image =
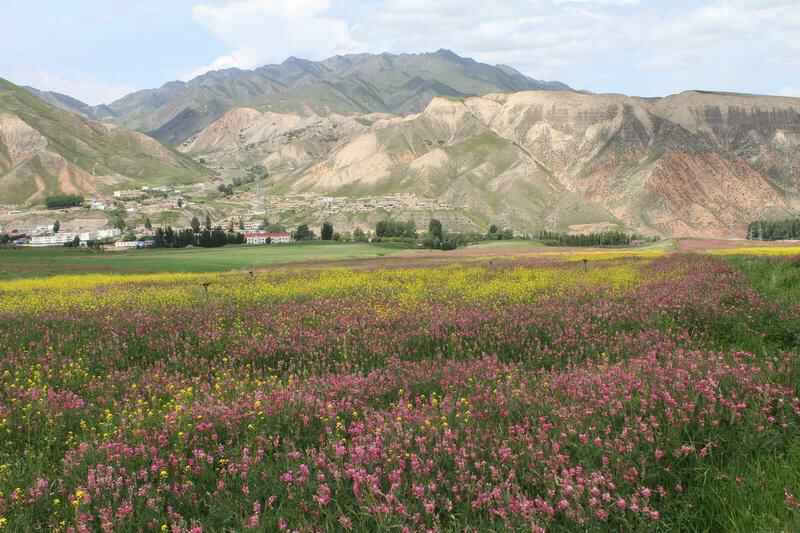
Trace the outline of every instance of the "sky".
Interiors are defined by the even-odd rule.
[[[800,96],[800,0],[234,0],[2,0],[3,37],[0,46],[0,76],[13,82],[65,93],[91,104],[107,103],[135,90],[157,87],[176,79],[187,80],[208,70],[232,67],[251,68],[282,61],[291,56],[317,60],[339,54],[358,52],[426,52],[445,48],[483,62],[510,65],[533,78],[562,81],[577,89],[645,96],[659,96],[694,89]]]

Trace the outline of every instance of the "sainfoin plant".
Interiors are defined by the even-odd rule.
[[[778,450],[797,437],[800,408],[797,357],[783,341],[798,311],[766,301],[723,259],[689,255],[640,260],[598,261],[586,273],[580,264],[538,265],[521,261],[500,265],[358,272],[343,270],[272,273],[254,281],[237,275],[216,276],[207,299],[197,287],[203,276],[99,280],[76,287],[48,287],[47,280],[17,287],[0,309],[0,527],[17,531],[555,531],[676,529],[705,468],[766,450]],[[796,509],[796,488],[787,486],[782,505]]]

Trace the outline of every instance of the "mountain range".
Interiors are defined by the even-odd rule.
[[[325,114],[334,113],[365,113],[378,112],[404,114],[422,111],[434,96],[462,96],[536,89],[569,90],[565,83],[534,80],[505,65],[491,66],[461,57],[448,50],[440,50],[434,53],[416,54],[358,54],[338,56],[317,62],[292,57],[278,65],[267,65],[254,70],[230,69],[209,72],[187,82],[177,81],[168,83],[157,89],[139,91],[124,97],[106,106],[93,107],[65,101],[63,97],[50,93],[53,98],[70,110],[80,112],[88,118],[110,118],[121,125],[147,133],[163,143],[178,144],[204,128],[231,108],[245,106],[267,111]]]
[[[91,183],[94,175],[115,176],[114,180],[199,181],[213,174],[229,181],[264,167],[270,176],[267,185],[272,194],[312,193],[351,198],[403,192],[461,207],[473,228],[496,223],[522,230],[555,229],[570,231],[621,228],[663,235],[742,236],[747,223],[756,218],[787,216],[800,210],[800,99],[698,91],[657,98],[575,92],[563,83],[538,81],[508,67],[485,65],[442,50],[428,54],[343,55],[317,62],[291,58],[282,63],[251,70],[229,69],[135,93],[104,106],[89,106],[67,96],[28,89],[28,100],[19,96],[22,89],[5,89],[0,98],[0,200],[4,200],[11,174],[16,188],[12,200],[32,202],[44,194],[38,185],[21,188],[26,179],[37,185],[36,171],[12,172],[2,126],[11,114],[46,139],[51,150],[84,171],[99,159],[103,164],[75,183]],[[114,152],[120,144],[127,149],[110,158],[108,149],[95,149],[78,157],[63,154],[66,143],[53,141],[78,136],[86,128],[129,141],[100,143]],[[111,167],[110,163],[160,160],[160,170]],[[38,111],[25,113],[2,108],[9,94]],[[60,181],[47,177],[45,190],[58,189]],[[58,135],[43,131],[45,121],[52,128],[63,123]],[[30,117],[45,113],[53,119],[33,123]],[[130,146],[147,146],[131,155]]]

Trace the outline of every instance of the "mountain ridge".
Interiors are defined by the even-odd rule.
[[[156,89],[137,91],[109,104],[115,121],[127,127],[145,132],[168,144],[179,144],[233,107],[255,107],[263,109],[321,114],[384,112],[402,114],[421,111],[432,97],[442,94],[471,95],[527,89],[569,90],[564,83],[536,80],[510,68],[487,65],[445,50],[432,53],[412,54],[355,54],[334,56],[321,61],[313,61],[292,57],[279,64],[266,65],[250,70],[234,68],[207,72],[188,81],[169,82]]]
[[[109,192],[112,186],[136,186],[140,184],[169,182],[186,183],[201,181],[209,172],[199,164],[139,132],[130,131],[118,126],[92,120],[50,104],[26,88],[20,87],[0,78],[0,198],[4,203],[21,204],[42,203],[47,195],[63,193],[91,195],[102,191]]]

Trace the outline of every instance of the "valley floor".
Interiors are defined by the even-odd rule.
[[[487,242],[451,251],[414,249],[388,244],[314,242],[298,244],[266,246],[229,246],[222,248],[165,249],[100,252],[64,248],[18,249],[0,249],[0,279],[93,273],[110,274],[141,274],[167,272],[214,272],[263,270],[290,266],[294,268],[336,266],[351,268],[375,268],[443,265],[452,263],[518,260],[539,263],[565,260],[580,261],[585,258],[594,260],[633,256],[652,257],[675,252],[704,252],[728,254],[790,255],[800,253],[800,243],[760,242],[735,240],[677,239],[666,240],[647,246],[632,248],[584,248],[548,247],[534,241],[519,240]]]

